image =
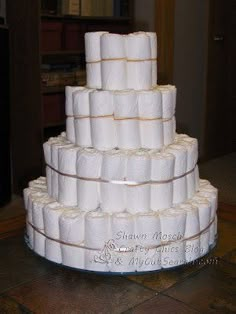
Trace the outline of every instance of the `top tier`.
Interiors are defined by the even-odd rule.
[[[114,34],[106,32],[91,32],[85,34],[86,71],[87,73],[87,87],[90,88],[108,90],[124,90],[128,89],[141,90],[151,90],[157,83],[157,42],[156,33],[148,32],[138,32],[125,35]]]

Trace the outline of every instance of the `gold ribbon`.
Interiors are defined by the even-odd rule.
[[[135,59],[119,58],[111,58],[107,59],[104,59],[92,61],[88,61],[85,63],[90,64],[99,63],[103,61],[120,61],[135,62],[151,61],[157,61],[157,58],[140,59]]]
[[[98,178],[81,177],[76,175],[68,174],[63,173],[58,170],[47,164],[45,165],[55,172],[56,172],[60,175],[73,178],[82,180],[87,181],[89,181],[101,183],[109,183],[114,184],[125,185],[133,187],[138,186],[152,184],[164,184],[169,183],[173,181],[184,177],[191,173],[195,171],[196,166],[191,170],[179,176],[174,177],[173,179],[157,181],[157,180],[142,181],[140,182],[129,180],[109,180]]]
[[[171,120],[172,120],[173,117],[169,118],[162,118],[158,117],[154,118],[140,117],[115,117],[113,113],[112,115],[102,115],[98,116],[82,115],[69,115],[66,117],[74,117],[74,119],[85,119],[92,118],[90,119],[103,118],[113,118],[113,119],[118,121],[123,120],[130,120],[147,121],[158,121],[158,120],[163,122],[167,122]]]
[[[149,246],[145,247],[145,249],[157,249],[161,247],[167,246],[171,244],[181,243],[185,241],[188,241],[196,239],[201,235],[207,232],[210,227],[214,222],[215,220],[215,216],[212,221],[203,230],[196,234],[187,238],[183,238],[178,240],[168,241],[161,242],[161,244]],[[55,239],[47,235],[28,221],[26,222],[37,232],[46,238],[50,240],[58,243],[64,245],[79,248],[81,248],[94,251],[100,251],[103,249],[92,248],[77,244],[71,243],[66,242],[58,239]],[[123,248],[116,248],[115,247],[114,252],[122,253],[131,252],[134,250],[131,248],[125,248],[121,247]]]

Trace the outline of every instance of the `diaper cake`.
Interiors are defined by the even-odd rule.
[[[215,244],[217,232],[217,190],[206,180],[199,179],[198,164],[198,141],[185,134],[177,134],[175,121],[176,87],[171,85],[157,85],[157,39],[155,33],[141,32],[122,35],[105,32],[91,32],[85,34],[87,86],[69,86],[65,88],[66,131],[55,137],[49,138],[43,146],[46,166],[46,177],[41,177],[29,183],[29,187],[24,190],[24,198],[27,215],[27,225],[26,239],[28,246],[37,254],[56,263],[82,270],[101,272],[122,273],[132,273],[162,270],[193,262],[208,253]]]

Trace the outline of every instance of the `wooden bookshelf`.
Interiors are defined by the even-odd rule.
[[[101,30],[120,33],[127,33],[133,30],[133,0],[129,1],[129,17],[105,16],[70,16],[42,14],[41,7],[41,0],[36,0],[32,1],[28,0],[7,0],[7,21],[9,25],[10,39],[11,89],[11,127],[13,182],[13,192],[17,194],[21,194],[28,181],[41,175],[44,169],[42,145],[46,138],[57,134],[65,129],[65,122],[62,118],[64,107],[64,86],[53,86],[45,87],[41,82],[42,64],[53,64],[69,62],[74,63],[81,63],[81,69],[83,72],[85,67],[84,60],[84,33],[88,31],[97,31]],[[57,49],[45,49],[45,41],[43,29],[45,25],[49,27],[51,26],[55,28],[55,38],[49,36],[53,34],[47,34],[46,43],[52,44],[57,40],[61,40]],[[53,117],[53,121],[44,118],[45,112],[51,109],[55,108],[57,112],[50,112],[50,116]],[[46,107],[45,98],[50,104],[53,98],[58,99],[58,103],[54,103],[51,107]],[[86,79],[82,78],[78,85],[84,85]],[[71,36],[76,36],[70,39],[66,27],[71,31]],[[60,36],[56,31],[56,27],[61,31]],[[75,42],[78,47],[71,49],[70,46],[75,46]],[[78,28],[78,38],[76,33]],[[61,108],[56,108],[57,104]],[[58,120],[54,119],[58,116]]]

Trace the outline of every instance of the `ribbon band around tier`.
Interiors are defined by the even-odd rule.
[[[151,184],[166,184],[172,182],[172,181],[180,179],[195,171],[196,166],[195,164],[194,168],[187,172],[179,176],[173,177],[172,179],[166,180],[152,180],[137,182],[139,181],[127,180],[109,180],[100,178],[96,178],[82,177],[77,175],[67,174],[60,171],[47,164],[45,165],[55,172],[56,172],[60,175],[69,177],[81,180],[88,181],[96,182],[101,183],[107,183],[114,184],[131,186],[132,187]]]
[[[140,59],[136,59],[120,58],[104,58],[100,60],[90,61],[85,62],[88,64],[92,64],[99,63],[107,61],[121,61],[132,62],[136,62],[153,61],[157,61],[157,58]]]
[[[177,240],[169,241],[164,241],[157,245],[145,246],[144,248],[149,250],[156,249],[173,244],[176,244],[196,239],[203,234],[207,232],[210,227],[214,222],[215,220],[215,216],[206,227],[198,233],[186,238],[182,238]],[[54,241],[60,244],[73,247],[80,248],[93,251],[102,251],[102,249],[100,248],[92,248],[84,246],[84,245],[66,242],[61,240],[52,238],[47,235],[40,229],[36,227],[30,222],[26,222],[37,232],[46,238],[52,241]],[[115,244],[113,241],[113,251],[119,253],[125,253],[132,252],[134,248],[128,248],[122,247],[120,248],[115,246]],[[104,243],[104,245],[108,245],[109,241]]]
[[[153,118],[143,117],[115,117],[114,114],[110,114],[112,115],[101,115],[97,116],[85,115],[67,115],[68,118],[81,119],[85,119],[92,118],[90,119],[103,118],[113,118],[113,119],[118,121],[121,120],[131,120],[148,121],[158,121],[167,122],[172,120],[173,116],[170,118],[165,118],[157,117]]]

